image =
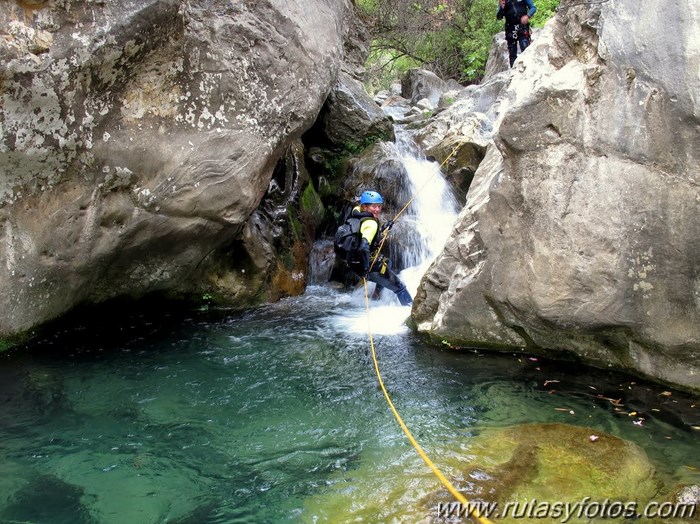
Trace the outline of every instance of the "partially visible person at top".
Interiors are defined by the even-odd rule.
[[[401,305],[406,306],[412,304],[412,299],[404,284],[393,271],[391,261],[382,255],[378,251],[382,236],[386,235],[393,225],[393,221],[389,221],[384,227],[380,227],[379,217],[383,207],[383,197],[376,191],[366,191],[361,194],[360,205],[355,207],[352,211],[351,216],[361,218],[360,228],[361,242],[359,250],[348,261],[349,268],[357,275],[375,283],[376,285],[372,298],[378,299],[383,288],[387,288],[395,293]]]
[[[497,19],[500,20],[505,17],[505,36],[508,48],[509,54],[510,67],[512,67],[517,57],[517,49],[519,44],[522,53],[530,44],[531,40],[531,35],[529,23],[530,19],[535,13],[537,9],[532,0],[499,0],[499,7],[497,13]]]

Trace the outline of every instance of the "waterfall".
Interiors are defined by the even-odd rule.
[[[410,200],[410,204],[398,218],[390,234],[388,255],[396,268],[402,268],[398,275],[414,298],[421,279],[430,265],[443,249],[459,210],[458,202],[437,163],[427,160],[413,140],[402,133],[397,133],[396,152],[395,157],[404,165],[405,179],[398,184],[402,189],[396,196],[399,208],[391,212],[396,213]],[[379,301],[372,301],[370,312],[371,331],[375,334],[394,335],[403,333],[408,329],[405,322],[409,312],[408,308],[396,307],[398,303],[395,294],[385,290]],[[365,303],[364,289],[360,287],[352,295],[353,302],[359,307],[346,309],[343,315],[336,316],[334,320],[337,329],[366,337],[368,319],[363,307]],[[385,210],[383,220],[389,220],[393,215]],[[370,293],[375,284],[370,283]]]
[[[452,189],[443,176],[440,166],[436,162],[427,160],[420,149],[405,131],[397,128],[397,152],[405,168],[405,179],[402,184],[404,194],[399,195],[401,202],[412,202],[399,218],[397,225],[391,233],[400,249],[393,249],[389,256],[394,258],[396,267],[404,268],[399,275],[414,296],[419,282],[426,270],[443,249],[459,210],[459,205]]]
[[[407,204],[406,208],[397,219],[383,250],[413,297],[416,293],[420,280],[430,265],[443,249],[459,210],[458,202],[438,163],[428,160],[404,127],[396,126],[396,142],[388,145],[395,148],[391,156],[403,164],[403,179],[396,182],[396,186],[400,188],[393,196],[396,201],[396,209],[385,209],[382,218],[383,223],[388,221]],[[308,283],[313,286],[323,284],[328,281],[334,258],[331,241],[321,240],[315,243],[310,257]],[[394,293],[384,292],[380,303],[386,305],[396,304]]]
[[[405,179],[396,184],[402,188],[396,195],[398,209],[392,211],[395,213],[410,201],[408,206],[397,219],[384,250],[393,263],[394,267],[401,270],[399,274],[412,296],[415,296],[420,280],[429,266],[443,249],[459,210],[459,205],[452,189],[445,179],[438,164],[428,160],[406,131],[398,128],[396,134],[395,155],[405,168]],[[326,240],[315,242],[310,258],[308,282],[313,286],[327,282],[333,262],[332,243]],[[387,305],[396,301],[392,293],[384,293],[381,302]],[[388,221],[392,216],[385,211],[383,220]]]
[[[402,255],[403,267],[410,267],[430,262],[436,257],[443,248],[459,209],[458,203],[454,193],[441,172],[440,166],[435,162],[427,160],[420,152],[415,144],[406,137],[396,144],[406,170],[405,191],[406,201],[412,198],[411,204],[400,218],[407,223],[407,227],[416,233],[407,237]]]

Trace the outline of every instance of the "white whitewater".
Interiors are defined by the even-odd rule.
[[[411,201],[410,205],[400,216],[391,232],[392,236],[401,247],[399,253],[391,254],[395,266],[406,268],[398,274],[414,298],[421,279],[430,265],[441,252],[450,233],[459,210],[458,203],[451,188],[445,179],[438,163],[427,160],[412,140],[397,129],[397,151],[406,171],[406,179],[403,184],[404,194],[400,195],[400,207]],[[410,313],[409,307],[400,307],[394,293],[385,289],[379,301],[370,301],[370,318],[372,333],[386,335],[404,333],[408,328],[404,324]],[[353,305],[362,305],[361,310],[355,307],[349,308],[344,316],[338,319],[340,328],[352,333],[367,334],[368,321],[365,309],[364,289],[361,287],[353,293]],[[369,294],[374,289],[374,283],[368,283]],[[383,216],[383,221],[389,220],[392,216]]]
[[[404,248],[401,254],[402,267],[407,268],[400,274],[413,296],[421,279],[428,267],[443,249],[446,241],[451,231],[459,210],[458,203],[438,164],[425,158],[414,143],[408,137],[400,137],[396,144],[406,170],[406,201],[411,200],[411,204],[399,218],[402,226],[400,231],[405,233],[399,240]]]

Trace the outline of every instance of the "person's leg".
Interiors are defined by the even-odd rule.
[[[372,267],[383,277],[387,277],[386,270],[391,268],[391,261],[384,256],[380,255],[374,263]],[[375,282],[375,288],[371,298],[374,300],[378,300],[381,298],[381,294],[384,288],[381,284]]]
[[[509,63],[511,68],[512,68],[517,57],[517,43],[510,43],[508,44],[509,56]]]
[[[413,301],[411,296],[403,282],[399,278],[392,270],[392,265],[391,261],[387,259],[386,261],[387,265],[387,271],[389,274],[389,279],[395,282],[398,288],[395,292],[398,299],[401,305],[404,306],[411,305]]]
[[[518,35],[517,28],[513,26],[506,26],[505,36],[509,53],[509,57],[510,67],[512,67],[517,57]]]
[[[396,294],[399,301],[403,306],[412,304],[412,299],[404,284],[388,267],[384,274],[377,272],[370,272],[367,279],[379,285],[392,291]]]
[[[530,35],[530,31],[529,24],[525,26],[521,27],[518,33],[518,38],[521,52],[525,51],[525,49],[529,46],[531,41]]]
[[[524,37],[520,39],[519,43],[521,52],[525,51],[525,49],[529,46],[530,42],[530,41],[529,37]]]
[[[412,305],[413,301],[411,296],[405,286],[400,290],[400,291],[396,293],[396,295],[399,301],[402,306],[408,306]]]
[[[367,276],[367,280],[373,282],[378,286],[389,289],[391,291],[395,292],[398,288],[390,279],[382,275],[378,272],[372,271]]]

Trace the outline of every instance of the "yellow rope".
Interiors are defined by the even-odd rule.
[[[417,452],[432,471],[444,486],[464,507],[468,508],[468,517],[473,517],[479,524],[491,524],[491,521],[486,518],[479,515],[478,510],[473,506],[468,501],[441,472],[427,455],[413,436],[396,409],[384,385],[380,372],[371,330],[369,300],[367,284],[367,280],[363,277],[368,323],[368,333],[374,366],[378,381],[385,398],[399,425]]]

